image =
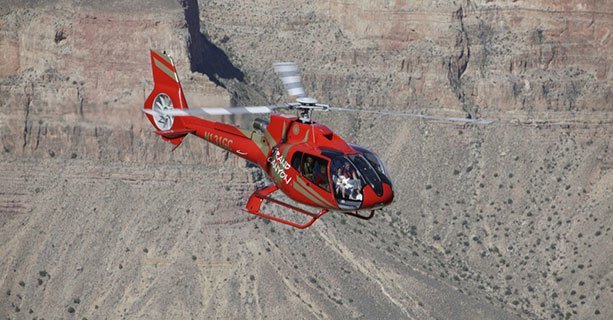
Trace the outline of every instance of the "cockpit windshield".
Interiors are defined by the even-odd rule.
[[[388,172],[379,157],[374,153],[367,149],[363,147],[351,144],[352,147],[362,153],[362,154],[376,171],[382,181],[382,182],[392,185],[391,179]]]
[[[386,169],[382,162],[374,153],[367,151],[363,153],[363,155],[377,172],[379,175],[382,181],[390,185],[391,186],[392,185],[391,180],[387,174],[388,174]]]
[[[380,196],[383,194],[383,190],[381,180],[377,173],[367,160],[365,159],[363,155],[356,154],[346,156],[352,161],[366,181],[373,189],[378,196]]]

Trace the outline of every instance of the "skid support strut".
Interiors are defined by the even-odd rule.
[[[310,226],[323,215],[329,211],[327,209],[323,209],[317,213],[312,213],[291,205],[272,198],[269,195],[278,190],[277,185],[272,185],[256,191],[250,196],[250,197],[246,207],[246,211],[252,214],[275,221],[300,229],[304,229]],[[274,203],[290,209],[304,215],[311,217],[309,221],[303,224],[301,224],[278,217],[261,212],[260,207],[264,201]]]

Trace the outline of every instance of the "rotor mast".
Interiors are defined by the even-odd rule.
[[[287,104],[289,109],[293,110],[297,110],[298,114],[299,120],[304,123],[311,123],[311,114],[313,110],[326,111],[330,111],[330,106],[326,104],[319,104],[316,99],[309,97],[300,97],[296,99],[296,102],[290,103]]]

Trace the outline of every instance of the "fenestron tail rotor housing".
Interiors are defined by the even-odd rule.
[[[175,109],[169,96],[163,93],[159,93],[154,99],[152,108],[154,121],[159,130],[165,131],[171,129],[175,117],[170,114],[170,112]]]

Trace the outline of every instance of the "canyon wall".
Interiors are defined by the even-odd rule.
[[[300,3],[281,1],[109,1],[98,3],[66,0],[44,1],[4,1],[0,7],[0,132],[3,183],[0,190],[0,317],[177,318],[280,318],[545,319],[607,319],[612,317],[611,241],[613,176],[613,98],[611,87],[613,8],[607,1],[421,1],[315,1]],[[367,223],[335,213],[328,214],[305,232],[253,218],[240,210],[251,192],[266,181],[257,169],[213,146],[189,136],[177,151],[154,135],[140,108],[152,86],[148,49],[166,50],[175,60],[189,105],[203,107],[287,102],[287,97],[271,66],[274,61],[296,61],[301,68],[307,92],[325,104],[359,109],[492,119],[495,123],[485,126],[377,114],[337,113],[313,115],[347,140],[377,151],[392,173],[396,200]],[[223,119],[248,125],[249,118]]]

